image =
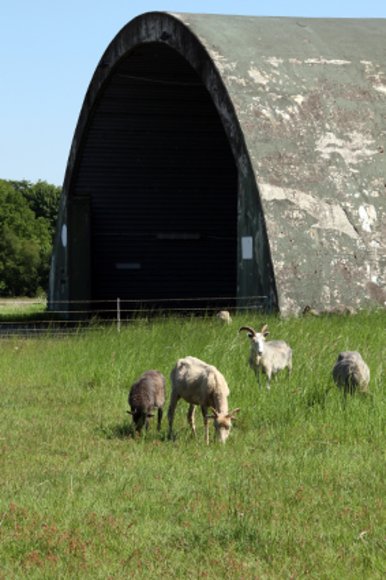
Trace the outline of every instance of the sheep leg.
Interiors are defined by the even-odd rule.
[[[203,406],[201,406],[201,409],[203,417],[204,423],[205,437],[205,441],[208,446],[209,444],[209,423],[207,413],[207,408]]]
[[[157,429],[159,432],[161,428],[161,424],[163,415],[163,410],[162,408],[158,408],[157,415]]]
[[[291,356],[287,366],[288,372],[288,381],[290,377],[290,376],[292,373],[292,354]]]
[[[178,401],[180,397],[174,392],[172,392],[169,406],[168,411],[168,421],[169,425],[168,438],[172,438],[173,430],[173,424],[175,411]]]
[[[188,422],[192,430],[194,437],[196,436],[195,419],[195,407],[192,403],[191,405],[190,403],[187,416],[188,420]]]

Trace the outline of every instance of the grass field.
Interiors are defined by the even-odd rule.
[[[46,301],[44,298],[40,298],[28,299],[29,298],[12,299],[0,298],[0,322],[13,319],[17,320],[30,319],[36,316],[41,316],[45,315]]]
[[[164,318],[132,321],[118,334],[115,327],[97,328],[68,337],[8,338],[1,340],[0,365],[0,579],[19,578],[189,578],[272,579],[278,578],[369,579],[386,578],[385,448],[386,388],[386,311],[379,311],[344,317],[332,316],[283,320],[269,316],[271,338],[287,339],[294,351],[294,369],[289,383],[285,373],[272,382],[271,392],[260,390],[248,364],[249,340],[237,330],[243,323],[259,327],[263,320],[256,314],[235,315],[233,325],[223,327],[216,319]],[[131,383],[144,369],[157,368],[167,376],[178,357],[192,354],[219,367],[230,386],[229,406],[242,408],[226,445],[216,443],[211,431],[211,444],[205,447],[201,415],[197,413],[197,440],[192,439],[186,420],[187,404],[180,402],[175,419],[176,441],[168,441],[166,420],[157,434],[154,418],[148,433],[140,438],[131,437],[126,397]],[[340,350],[359,350],[371,368],[370,395],[344,398],[331,381],[331,368]]]

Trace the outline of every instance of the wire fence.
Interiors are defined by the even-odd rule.
[[[246,311],[266,311],[269,307],[267,296],[256,295],[244,297],[199,297],[177,298],[139,299],[129,300],[120,298],[76,301],[53,301],[48,305],[46,299],[0,299],[0,337],[23,336],[43,336],[51,333],[57,336],[65,336],[86,331],[99,331],[108,328],[115,328],[118,333],[124,327],[136,322],[157,317],[187,317],[216,317],[220,311],[227,311],[231,313]]]

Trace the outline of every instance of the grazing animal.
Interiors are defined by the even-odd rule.
[[[338,305],[334,307],[326,307],[321,310],[318,310],[307,305],[306,305],[302,312],[303,315],[307,315],[320,316],[321,314],[332,315],[353,315],[357,312],[353,307],[349,306],[342,305]]]
[[[216,367],[208,364],[197,358],[190,356],[178,360],[170,375],[172,391],[168,412],[169,430],[169,437],[171,437],[175,410],[179,399],[183,399],[189,403],[188,421],[194,435],[196,434],[194,415],[196,405],[200,405],[204,421],[206,444],[209,444],[209,429],[208,420],[213,419],[216,432],[219,440],[224,444],[229,435],[233,418],[241,409],[237,408],[229,412],[228,405],[229,388],[224,377]],[[208,417],[207,412],[210,407],[213,414]]]
[[[217,318],[226,324],[228,324],[228,325],[232,323],[232,319],[230,314],[229,311],[221,310],[223,311],[219,311],[216,315]]]
[[[149,424],[149,418],[154,416],[153,410],[157,409],[158,416],[157,427],[160,431],[163,412],[163,408],[165,401],[165,378],[163,374],[156,370],[148,370],[143,373],[131,387],[128,397],[128,402],[131,408],[128,413],[132,415],[136,431],[140,434],[143,424],[148,430]]]
[[[320,311],[307,305],[303,308],[302,314],[305,315],[320,316]]]
[[[370,379],[370,372],[369,368],[358,351],[344,351],[339,354],[332,371],[333,380],[339,388],[343,388],[345,394],[352,393],[357,390],[361,392],[367,392]]]
[[[251,340],[251,347],[249,361],[250,366],[257,376],[259,386],[261,389],[260,371],[264,373],[267,378],[267,382],[266,386],[269,391],[270,385],[271,377],[281,370],[287,368],[289,374],[292,369],[292,350],[288,344],[283,340],[265,341],[266,338],[269,334],[268,327],[265,323],[259,332],[256,332],[251,326],[243,326],[239,329],[239,333],[244,330],[248,332],[248,335]]]

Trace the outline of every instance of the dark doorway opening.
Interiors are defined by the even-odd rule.
[[[110,76],[92,112],[78,168],[75,195],[90,195],[91,227],[91,300],[94,305],[120,297],[126,311],[132,307],[189,309],[207,307],[234,306],[237,290],[237,171],[230,146],[219,116],[208,92],[197,74],[184,58],[165,44],[151,43],[138,46],[120,61]]]

